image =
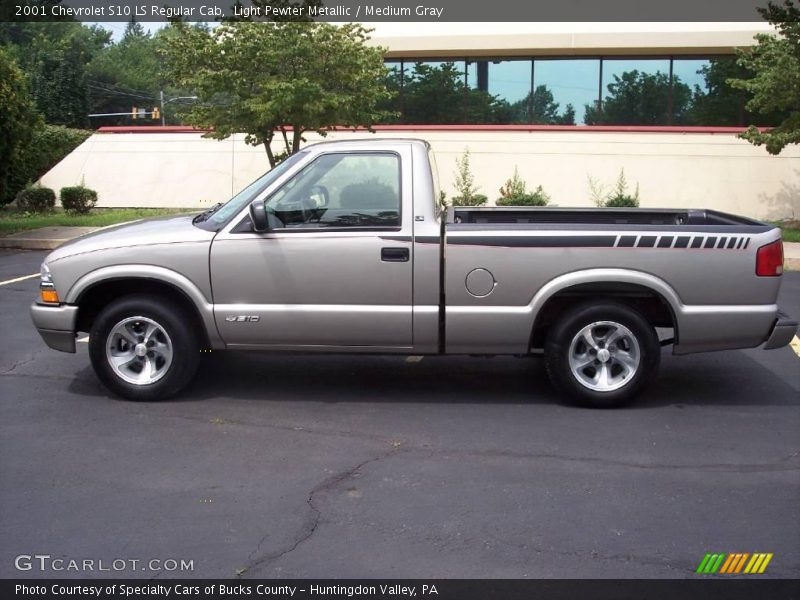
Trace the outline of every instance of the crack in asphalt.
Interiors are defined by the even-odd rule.
[[[429,453],[433,456],[448,456],[486,458],[508,458],[538,460],[547,460],[582,463],[597,463],[607,465],[646,470],[671,470],[753,472],[793,471],[800,470],[800,462],[796,465],[784,464],[800,456],[800,450],[766,463],[736,464],[732,463],[683,464],[665,463],[659,464],[634,462],[593,456],[573,456],[547,452],[518,452],[510,450],[471,450],[432,448],[425,446],[409,445],[407,439],[403,439],[405,453],[416,452]],[[393,443],[398,439],[388,439],[384,436],[341,430],[320,430],[306,427],[286,425],[277,425],[273,423],[252,423],[226,419],[223,424],[257,428],[263,428],[312,435],[317,435]],[[209,418],[190,415],[162,415],[167,417],[204,423],[209,422]],[[152,416],[151,413],[145,413],[132,406],[130,412],[139,416]]]
[[[486,458],[508,458],[534,460],[547,460],[577,463],[589,463],[645,470],[674,470],[724,472],[772,472],[800,470],[800,464],[794,465],[784,464],[800,456],[800,450],[767,463],[749,463],[745,464],[725,463],[689,464],[664,463],[660,464],[635,462],[592,456],[573,456],[547,452],[518,452],[511,450],[486,450],[432,449],[426,446],[406,445],[407,440],[403,440],[405,451],[431,452],[438,456],[448,456]],[[294,425],[280,425],[272,423],[255,423],[234,419],[225,419],[223,424],[246,427],[270,429],[300,434],[315,435],[391,443],[397,439],[388,439],[384,436],[343,430],[326,430]],[[125,406],[125,410],[134,415],[147,417],[158,416],[209,424],[210,420],[209,416],[182,415],[178,414],[156,415],[139,410],[134,406]],[[4,375],[32,377],[60,377],[35,374],[11,374],[18,367],[33,361],[42,350],[35,352],[31,357],[14,364],[8,370],[0,372],[0,376]]]
[[[235,576],[240,578],[253,569],[266,563],[279,559],[295,550],[314,535],[320,523],[322,512],[315,504],[315,499],[318,495],[335,487],[344,481],[352,477],[367,465],[380,461],[400,453],[403,449],[398,446],[367,459],[346,470],[328,477],[312,489],[307,498],[306,503],[311,511],[295,540],[285,548],[259,557],[255,558],[269,535],[268,532],[261,538],[256,547],[248,556],[248,564],[236,571]]]
[[[16,369],[27,364],[34,361],[44,350],[36,350],[28,357],[24,359],[19,360],[15,362],[7,369],[0,371],[0,375],[6,375],[12,373]]]

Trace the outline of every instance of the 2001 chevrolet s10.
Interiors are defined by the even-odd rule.
[[[41,267],[41,298],[31,306],[33,320],[45,342],[54,349],[74,353],[76,332],[90,332],[89,351],[96,374],[111,391],[136,401],[164,398],[186,387],[197,370],[201,349],[428,354],[526,355],[543,353],[552,383],[560,392],[588,406],[614,406],[633,398],[657,372],[661,345],[672,343],[675,354],[750,347],[778,348],[789,343],[798,328],[776,305],[782,271],[781,230],[752,220],[707,210],[462,208],[441,210],[434,162],[427,143],[417,140],[371,140],[324,143],[306,147],[247,187],[227,203],[202,214],[149,220],[107,229],[72,241],[51,252]],[[673,337],[660,341],[655,327],[670,328]]]

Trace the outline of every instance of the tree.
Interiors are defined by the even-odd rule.
[[[761,114],[777,111],[786,113],[784,119],[771,130],[763,132],[751,125],[741,137],[756,145],[764,145],[770,154],[779,154],[787,145],[800,143],[800,5],[794,0],[786,0],[782,6],[770,2],[766,9],[758,9],[762,16],[778,29],[780,36],[761,34],[756,35],[758,43],[750,49],[738,51],[738,64],[754,73],[752,78],[733,78],[728,81],[736,89],[744,90],[753,95],[746,105],[748,111]]]
[[[159,76],[161,64],[157,51],[160,46],[159,40],[161,36],[152,36],[144,30],[139,23],[129,22],[121,40],[98,53],[87,66],[92,113],[107,113],[130,112],[133,106],[143,106],[149,109],[158,104],[159,91],[164,87],[164,82]],[[93,120],[94,124],[128,123],[129,116],[122,117],[104,117]]]
[[[402,92],[402,111],[398,99],[392,107],[402,114],[402,120],[407,123],[422,124],[502,123],[511,121],[511,110],[507,102],[503,101],[483,90],[472,88],[466,85],[463,70],[459,69],[454,62],[446,62],[439,65],[433,65],[417,62],[412,73],[406,75]],[[398,87],[398,82],[392,82],[392,87]]]
[[[691,89],[677,77],[673,77],[672,86],[672,110],[670,115],[670,80],[669,75],[659,72],[653,74],[632,70],[613,76],[615,80],[607,85],[608,93],[600,106],[586,105],[585,124],[590,125],[610,124],[619,125],[654,125],[672,122],[680,123],[684,121],[691,105]]]
[[[11,58],[6,51],[0,48],[0,205],[10,202],[17,190],[12,179],[12,175],[31,140],[35,129],[41,125],[41,120],[29,95],[27,81],[23,73]]]
[[[59,44],[51,45],[41,40],[36,48],[36,55],[30,66],[30,76],[32,97],[48,123],[80,128],[88,125],[89,100],[85,69],[86,57],[80,47],[72,38]]]
[[[270,23],[230,22],[208,31],[176,24],[177,35],[168,36],[164,50],[166,74],[178,85],[193,90],[199,100],[184,113],[187,122],[200,128],[214,128],[205,135],[220,140],[239,132],[246,132],[246,143],[264,146],[271,166],[279,161],[271,147],[276,133],[280,133],[287,155],[299,151],[303,133],[313,131],[323,136],[336,127],[369,127],[389,115],[377,106],[390,95],[383,82],[387,72],[383,62],[384,49],[366,46],[369,30],[357,24],[333,25],[322,23],[292,22]]]
[[[738,65],[734,57],[718,57],[709,59],[708,64],[703,66],[699,72],[704,77],[705,85],[705,90],[695,85],[691,111],[691,120],[693,124],[702,125],[734,126],[752,122],[752,115],[746,111],[745,105],[750,96],[745,91],[732,88],[727,82],[731,78],[750,77],[750,72]]]
[[[574,124],[575,115],[574,106],[568,104],[563,115],[559,115],[560,104],[554,101],[553,93],[543,84],[538,86],[523,99],[512,104],[513,122],[518,123],[551,124]]]
[[[85,66],[93,56],[109,43],[111,33],[97,26],[88,27],[76,22],[60,22],[3,24],[0,28],[0,43],[8,44],[8,49],[27,75],[30,83],[31,95],[38,109],[49,123],[78,127],[86,126],[89,103]]]

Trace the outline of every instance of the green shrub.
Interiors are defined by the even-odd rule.
[[[456,196],[452,198],[452,202],[454,206],[481,206],[485,205],[488,201],[488,196],[481,194],[473,194],[469,197],[461,196]]]
[[[60,193],[60,200],[63,207],[66,211],[82,214],[88,213],[95,205],[98,199],[97,192],[82,185],[61,188]]]
[[[544,190],[540,184],[533,193],[527,191],[527,184],[519,175],[517,167],[515,166],[513,175],[499,190],[501,195],[495,203],[499,206],[546,206],[550,201],[550,197]]]
[[[607,191],[603,185],[598,182],[590,175],[588,176],[589,186],[593,202],[599,207],[639,207],[639,187],[637,182],[635,191],[633,195],[629,194],[627,190],[628,185],[624,173],[624,169],[622,169],[613,190]]]
[[[518,169],[515,164],[513,176],[505,182],[505,183],[500,189],[501,199],[505,199],[522,196],[526,194],[526,182],[519,176]],[[501,203],[499,199],[497,203]]]
[[[623,194],[614,194],[605,202],[604,207],[639,207],[638,191],[634,196]]]
[[[12,162],[9,175],[9,187],[12,192],[11,199],[17,191],[22,190],[28,183],[37,181],[59,162],[90,136],[92,132],[87,130],[73,129],[58,125],[41,125],[34,130],[31,142],[25,146],[19,154],[17,159]]]
[[[533,193],[527,192],[511,196],[502,197],[497,200],[497,206],[545,206],[549,204],[551,197],[543,189],[540,184]]]
[[[455,187],[458,193],[453,199],[453,205],[458,206],[480,206],[485,204],[489,200],[485,195],[477,193],[479,188],[474,185],[474,176],[471,172],[470,161],[470,152],[468,146],[461,158],[456,159],[457,165],[457,170],[455,180]]]
[[[44,187],[37,185],[28,185],[17,193],[15,198],[18,208],[25,211],[36,213],[41,213],[46,212],[54,208],[56,199],[55,192],[50,188]]]

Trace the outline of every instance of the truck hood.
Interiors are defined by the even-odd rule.
[[[78,237],[63,244],[48,255],[45,262],[49,263],[70,256],[103,250],[136,246],[193,242],[210,242],[216,233],[193,226],[192,221],[195,215],[181,215],[147,219],[109,227]]]

